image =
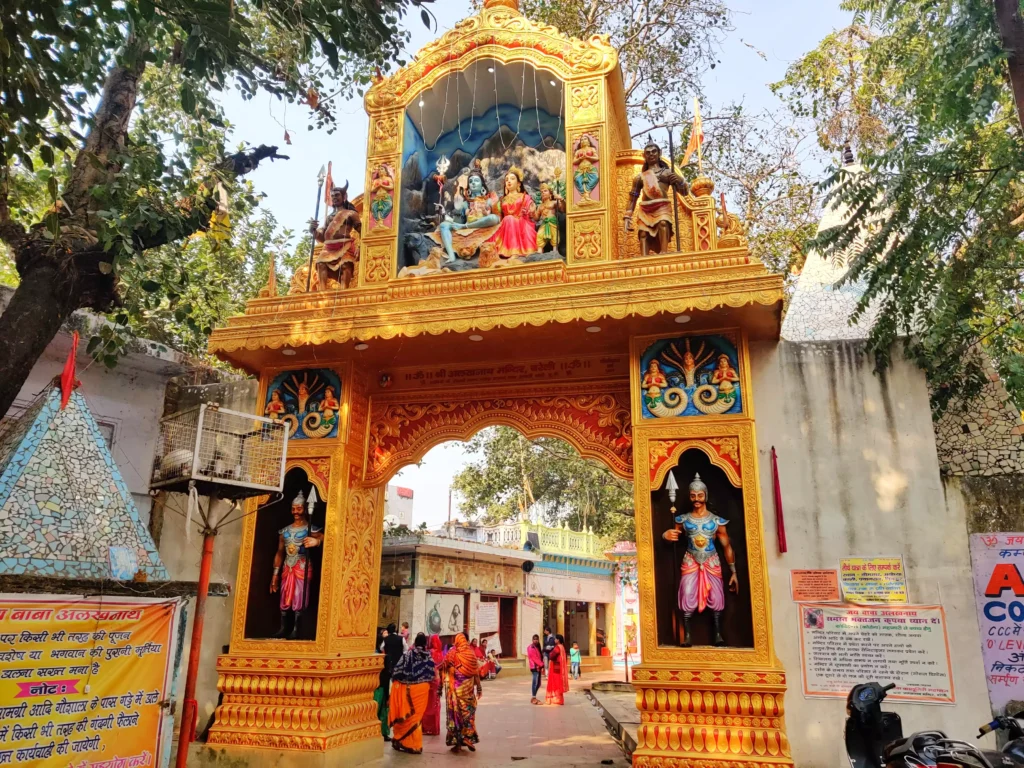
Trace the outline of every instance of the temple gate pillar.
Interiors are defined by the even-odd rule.
[[[645,768],[670,767],[732,768],[793,765],[782,710],[787,678],[773,648],[770,602],[757,469],[757,459],[746,334],[739,329],[703,335],[634,337],[631,350],[636,522],[640,603],[641,662],[632,671],[641,718],[632,765]],[[665,534],[678,531],[678,542]]]
[[[374,653],[383,520],[384,485],[366,486],[362,481],[368,401],[366,380],[347,365],[293,372],[325,381],[336,375],[342,396],[336,427],[318,438],[289,440],[286,491],[294,469],[301,469],[326,505],[322,554],[310,569],[310,583],[318,598],[307,610],[300,639],[278,639],[260,617],[267,613],[268,565],[276,549],[276,526],[273,500],[256,499],[244,520],[230,652],[217,658],[218,688],[223,695],[207,743],[218,750],[239,751],[247,766],[322,765],[355,765],[381,756],[380,726],[372,694],[378,683],[383,658]],[[264,403],[269,389],[294,373],[273,368],[263,373],[259,403]]]
[[[565,636],[565,600],[556,600],[556,629],[555,634]]]

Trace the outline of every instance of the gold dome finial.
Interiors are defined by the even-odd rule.
[[[484,0],[483,9],[506,8],[510,9],[516,12],[520,12],[518,0]]]

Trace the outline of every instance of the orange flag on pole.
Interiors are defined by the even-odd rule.
[[[333,187],[332,168],[332,163],[329,160],[325,185],[325,193],[324,201],[326,206],[330,206],[331,196],[331,191]]]
[[[77,350],[79,341],[79,335],[77,331],[73,331],[72,344],[70,352],[59,380],[61,391],[61,409],[63,410],[68,403],[72,392],[80,383],[75,376],[75,370]]]
[[[704,140],[704,136],[698,99],[694,97],[694,111],[693,126],[684,155],[683,165],[688,164],[692,155],[696,153],[698,157],[698,163],[702,161],[701,154],[701,146]]]

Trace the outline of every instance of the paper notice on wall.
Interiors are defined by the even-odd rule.
[[[498,633],[494,633],[486,636],[486,638],[480,638],[487,640],[487,652],[493,651],[500,657],[503,653],[500,637]]]
[[[1001,712],[1011,700],[1024,700],[1024,576],[1024,533],[994,533],[990,534],[972,534],[969,539],[979,627],[981,632],[982,654],[991,704],[994,710]]]
[[[845,698],[854,685],[870,681],[897,685],[888,698],[914,703],[955,704],[951,665],[944,612],[941,606],[860,606],[803,602],[799,607],[802,678],[804,697]]]
[[[532,636],[535,634],[541,635],[542,615],[543,605],[541,601],[526,598],[521,599],[522,610],[521,629],[520,635],[521,639],[521,652],[525,655],[532,641]]]
[[[840,559],[840,580],[844,601],[854,603],[909,603],[909,597],[903,560],[901,556],[881,556],[877,557],[854,557]]]
[[[806,570],[794,569],[791,573],[791,586],[792,598],[794,602],[831,602],[840,600],[840,591],[837,571],[833,569],[823,570],[825,569]]]
[[[491,602],[479,602],[476,613],[476,631],[481,635],[486,633],[497,632],[499,629],[499,603],[496,601]]]

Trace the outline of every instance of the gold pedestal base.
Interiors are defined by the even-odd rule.
[[[257,658],[226,655],[218,658],[218,689],[224,696],[207,739],[207,747],[216,751],[227,748],[226,753],[237,758],[239,746],[251,753],[246,765],[261,765],[260,759],[283,751],[317,760],[321,754],[347,754],[343,764],[332,760],[322,764],[355,765],[351,759],[371,748],[374,752],[368,759],[380,757],[381,733],[373,692],[377,685],[383,657],[375,655],[334,658]]]
[[[793,765],[785,729],[783,710],[786,686],[784,673],[778,670],[733,672],[708,669],[675,669],[642,665],[634,668],[633,677],[641,719],[633,759],[634,768],[774,768]]]

